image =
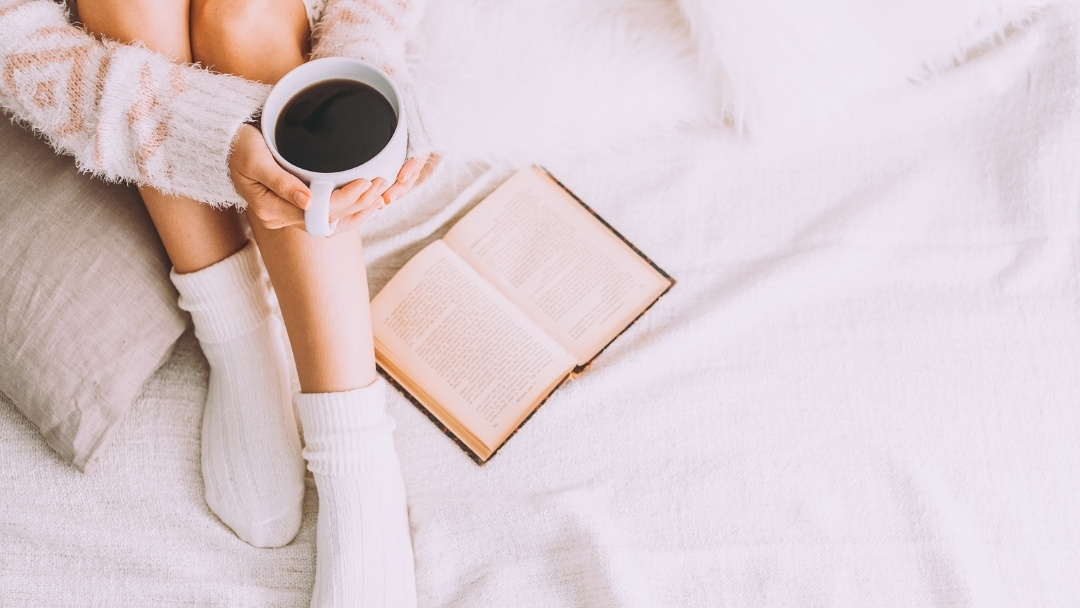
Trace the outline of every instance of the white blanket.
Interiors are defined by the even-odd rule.
[[[648,138],[608,155],[552,155],[544,165],[679,281],[675,288],[577,379],[556,393],[489,464],[479,468],[400,395],[391,402],[409,498],[421,606],[1075,606],[1080,600],[1080,475],[1080,138],[1080,19],[1071,9],[1052,9],[952,70],[849,115],[847,124],[792,139],[745,143],[712,131]],[[310,592],[316,495],[310,486],[304,527],[294,544],[279,550],[252,549],[234,537],[205,508],[198,471],[198,425],[206,371],[189,334],[132,412],[93,475],[83,476],[61,465],[11,408],[0,405],[0,605],[156,605],[303,606]],[[510,172],[450,164],[411,199],[395,205],[365,228],[374,290],[453,216]]]

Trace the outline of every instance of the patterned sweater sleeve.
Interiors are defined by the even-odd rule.
[[[321,18],[315,28],[312,58],[335,56],[353,57],[376,65],[394,79],[400,90],[409,128],[409,157],[423,158],[434,151],[433,134],[436,130],[429,115],[421,110],[427,106],[423,89],[412,76],[406,47],[409,35],[416,31],[422,15],[423,5],[422,0],[329,0]]]
[[[269,87],[190,66],[180,66],[142,47],[100,41],[68,22],[64,8],[51,0],[0,0],[0,108],[44,135],[56,150],[74,156],[80,169],[111,181],[130,181],[219,206],[245,206],[232,184],[227,163],[235,131],[261,107]]]

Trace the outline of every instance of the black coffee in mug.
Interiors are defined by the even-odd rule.
[[[391,103],[372,86],[349,79],[334,79],[316,83],[298,92],[285,104],[275,127],[276,148],[283,158],[297,167],[313,172],[332,173],[354,168],[374,158],[389,142],[397,127],[397,115]]]

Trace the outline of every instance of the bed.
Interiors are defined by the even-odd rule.
[[[597,150],[553,143],[536,159],[679,282],[580,377],[557,392],[488,465],[477,466],[399,393],[389,400],[407,489],[420,605],[448,607],[514,606],[1074,606],[1080,604],[1080,364],[1080,16],[1072,5],[1050,6],[949,69],[850,111],[842,122],[770,137],[742,138],[723,128],[644,131]],[[199,470],[199,425],[208,369],[189,330],[150,379],[89,475],[64,464],[6,399],[0,412],[0,606],[306,606],[313,582],[316,495],[309,477],[301,534],[281,549],[255,549],[236,538],[205,506]],[[508,150],[503,162],[458,162],[452,157],[410,196],[364,225],[372,294],[410,257],[525,160]]]

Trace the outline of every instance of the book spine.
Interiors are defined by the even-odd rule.
[[[482,467],[486,462],[467,445],[462,441],[449,429],[432,413],[388,372],[381,365],[377,365],[377,371],[409,401],[432,422],[448,437],[455,443],[473,460]]]

